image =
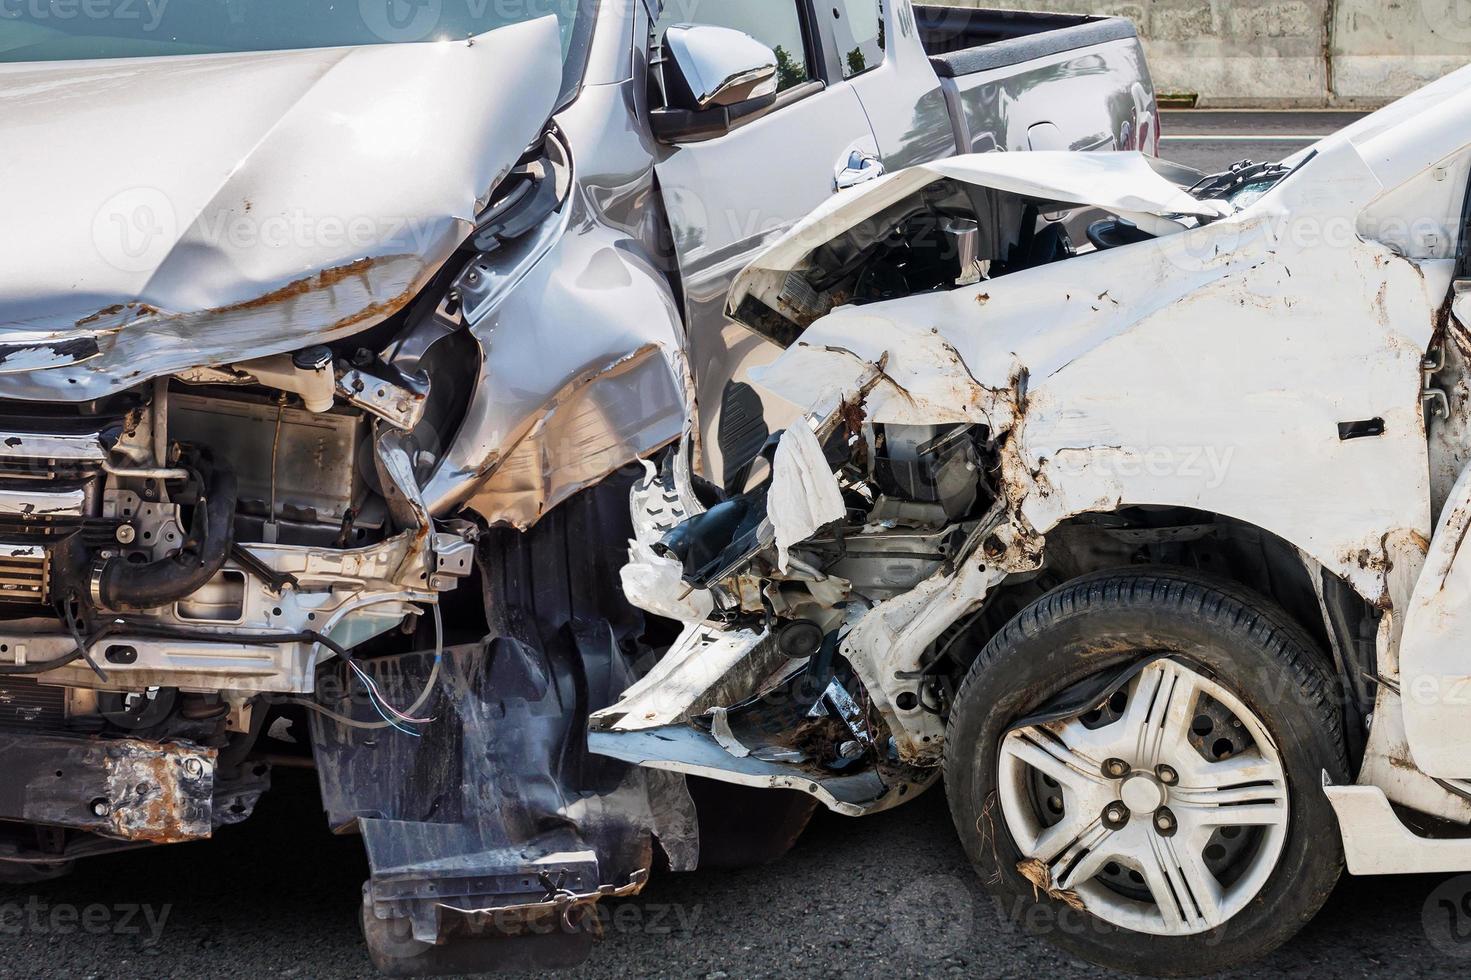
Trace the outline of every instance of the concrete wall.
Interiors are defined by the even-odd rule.
[[[929,0],[954,5],[1121,15],[1137,23],[1146,48],[1158,93],[1195,96],[1202,107],[1348,107],[1381,105],[1471,61],[1471,0],[1101,0]]]

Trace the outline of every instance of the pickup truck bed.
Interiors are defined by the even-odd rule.
[[[1011,67],[1030,60],[1110,41],[1138,38],[1134,24],[1126,18],[1054,13],[1039,13],[929,5],[915,5],[916,20],[922,41],[940,78],[954,78],[996,68]]]
[[[1152,88],[1134,24],[1125,18],[928,5],[913,6],[920,37],[946,97],[960,152],[983,152],[999,149],[1139,149],[1155,153],[1158,135]],[[1044,103],[1024,96],[1044,81],[1048,87],[1045,115],[1039,115]],[[1117,85],[1121,79],[1132,83],[1127,91],[1099,91]],[[1121,106],[1132,118],[1121,128],[1117,116]]]

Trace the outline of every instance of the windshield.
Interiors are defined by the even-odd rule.
[[[590,38],[595,0],[0,0],[0,63],[148,57],[418,42],[464,38],[552,14],[560,21],[565,72],[564,95],[578,84]]]

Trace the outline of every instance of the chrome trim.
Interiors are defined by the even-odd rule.
[[[107,454],[100,441],[100,433],[68,434],[46,434],[6,431],[0,431],[0,459],[11,458],[42,459],[71,462],[92,463],[102,463],[106,458]]]

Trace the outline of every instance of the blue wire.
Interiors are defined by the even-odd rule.
[[[391,718],[381,709],[375,696],[370,691],[369,695],[370,703],[383,721],[396,730],[419,739],[422,736],[417,732],[404,727],[397,723]]]

